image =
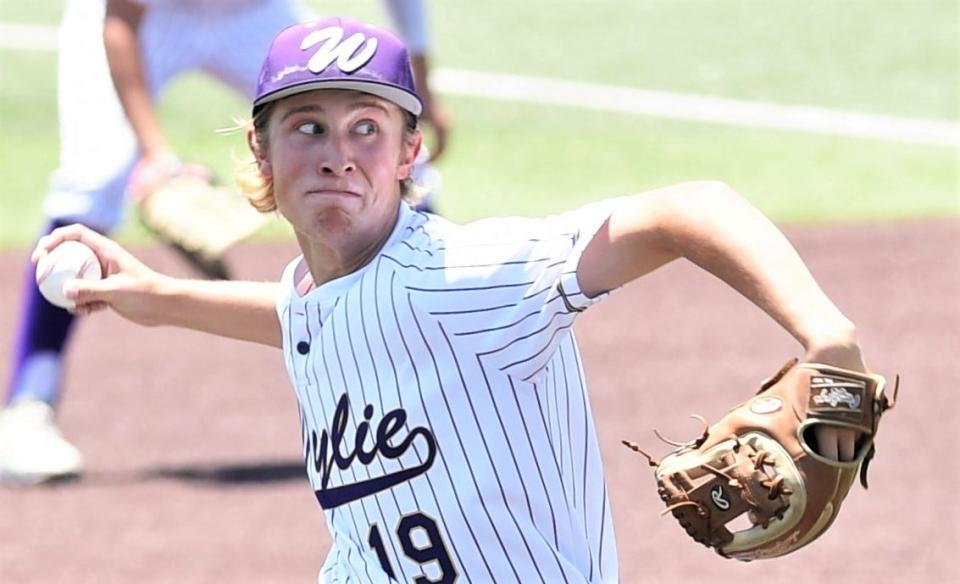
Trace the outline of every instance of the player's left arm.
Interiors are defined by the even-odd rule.
[[[434,94],[429,80],[430,66],[430,37],[428,13],[426,0],[385,0],[394,25],[410,51],[410,58],[416,87],[424,107],[421,119],[433,129],[434,140],[429,144],[431,160],[439,159],[446,147],[452,122],[450,114],[442,101]]]
[[[854,326],[824,293],[792,245],[774,224],[741,196],[722,183],[695,182],[677,185],[622,199],[584,250],[577,273],[581,289],[590,296],[614,289],[678,258],[685,258],[724,281],[768,314],[803,345],[807,360],[862,371],[865,367]],[[850,431],[839,436],[833,431],[818,437],[822,454],[849,461],[853,456],[855,435]]]

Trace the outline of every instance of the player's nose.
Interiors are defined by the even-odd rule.
[[[342,138],[334,138],[327,141],[320,160],[319,169],[322,174],[334,176],[342,176],[350,173],[356,170],[356,165],[353,153],[347,140]]]

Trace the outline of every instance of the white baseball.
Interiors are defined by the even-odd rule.
[[[74,301],[66,298],[63,293],[63,286],[68,280],[79,279],[96,280],[102,277],[101,265],[94,251],[80,241],[68,240],[60,244],[43,257],[37,264],[36,271],[36,279],[40,292],[48,301],[57,306],[67,309],[72,309],[75,305]]]

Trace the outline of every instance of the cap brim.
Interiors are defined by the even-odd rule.
[[[318,80],[287,87],[263,96],[254,102],[253,111],[266,104],[289,96],[320,89],[347,89],[375,95],[393,103],[416,116],[420,115],[422,111],[422,104],[419,98],[407,91],[396,86],[370,81],[355,81],[338,79],[332,80]]]

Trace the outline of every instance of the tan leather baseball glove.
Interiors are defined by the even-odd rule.
[[[133,198],[137,201],[141,221],[149,230],[179,253],[198,270],[210,279],[230,279],[230,274],[222,256],[227,249],[256,232],[268,222],[268,216],[257,212],[241,194],[231,188],[215,184],[209,171],[195,165],[184,165],[177,170],[168,174],[135,176],[130,188]]]
[[[762,385],[755,396],[730,410],[721,420],[706,429],[699,439],[684,444],[663,440],[680,447],[658,462],[635,443],[624,440],[624,444],[645,456],[653,467],[661,499],[693,539],[716,550],[721,555],[746,561],[780,556],[792,552],[819,537],[833,522],[860,468],[860,480],[865,489],[867,469],[876,449],[874,440],[882,413],[893,407],[897,395],[887,396],[884,377],[813,363],[798,363],[794,358]],[[818,455],[812,429],[820,423],[860,431],[854,461],[841,462]]]

